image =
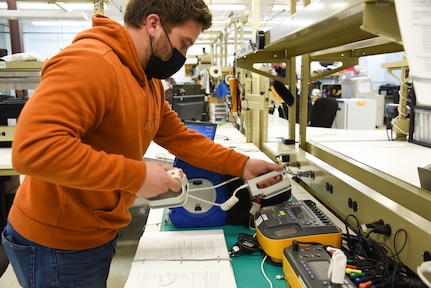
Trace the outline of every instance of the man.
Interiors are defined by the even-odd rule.
[[[249,179],[282,166],[248,157],[214,143],[202,135],[186,128],[164,98],[163,87],[159,79],[164,79],[177,72],[184,63],[188,48],[193,45],[200,33],[211,26],[211,15],[203,0],[130,0],[126,9],[123,26],[112,20],[100,15],[93,16],[93,27],[78,34],[72,44],[50,59],[43,68],[40,83],[21,113],[12,147],[12,160],[15,171],[27,175],[18,191],[9,215],[9,222],[2,235],[2,242],[21,285],[25,287],[105,287],[111,261],[114,254],[118,229],[130,223],[129,207],[134,203],[136,196],[150,198],[169,191],[180,191],[180,184],[165,172],[171,166],[159,163],[141,161],[152,140],[187,162],[208,170]],[[279,179],[267,179],[262,187],[275,183]]]
[[[271,63],[271,66],[275,74],[280,77],[285,78],[286,76],[286,64],[284,63]],[[280,118],[288,119],[288,108],[287,104],[283,101],[284,102],[281,102],[279,107],[275,107],[274,110],[275,113],[275,108],[279,109],[275,115],[278,114]],[[277,81],[279,80],[275,80],[274,82]]]
[[[162,80],[163,88],[164,86],[165,95],[165,99],[172,105],[174,93],[173,88],[174,90],[174,85],[176,85],[176,82],[174,78],[173,77],[169,77],[167,78]]]
[[[271,63],[271,66],[274,71],[275,72],[277,76],[284,78],[285,78],[286,74],[286,64],[284,63]]]

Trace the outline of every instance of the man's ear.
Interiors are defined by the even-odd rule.
[[[154,37],[156,35],[156,31],[158,27],[160,24],[160,17],[156,14],[151,14],[149,15],[148,15],[145,21],[145,25],[149,34],[149,35]]]

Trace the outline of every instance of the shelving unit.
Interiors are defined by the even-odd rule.
[[[35,89],[40,81],[40,72],[45,62],[35,61],[25,61],[21,62],[0,62],[0,91],[4,91],[12,89],[20,90],[31,89]],[[14,135],[15,127],[11,126],[0,126],[0,142],[12,142]],[[9,173],[17,174],[13,170],[7,171],[1,170],[2,175],[13,175]]]
[[[414,271],[421,262],[422,253],[431,249],[427,243],[431,243],[431,219],[429,213],[431,202],[431,195],[422,189],[337,152],[327,147],[322,143],[315,142],[307,138],[307,103],[309,82],[358,64],[359,57],[395,52],[399,52],[404,50],[393,0],[316,0],[311,4],[273,28],[257,36],[255,43],[251,42],[236,52],[236,64],[240,74],[242,69],[284,82],[293,88],[291,92],[295,95],[295,57],[302,57],[299,132],[299,147],[292,149],[285,145],[279,145],[278,151],[273,151],[265,146],[260,148],[268,154],[290,153],[301,160],[301,166],[316,171],[316,178],[312,180],[305,179],[302,184],[310,193],[341,218],[345,219],[347,215],[353,214],[362,223],[379,219],[386,219],[391,222],[393,230],[406,229],[410,239],[421,239],[420,243],[409,241],[400,256],[401,260]],[[283,62],[287,64],[286,77],[282,79],[260,70],[253,64]],[[343,62],[342,67],[319,75],[311,75],[310,66],[312,61]],[[296,139],[295,122],[290,117],[293,112],[289,114],[289,138]],[[391,236],[380,240],[391,247],[395,239]],[[355,201],[361,208],[356,210],[346,204]],[[335,189],[336,193],[328,193],[328,183]],[[354,187],[354,182],[360,183],[363,188]]]
[[[35,61],[24,61],[22,62],[0,62],[0,91],[12,89],[32,89],[36,88],[39,83],[40,79],[40,72],[45,62]]]

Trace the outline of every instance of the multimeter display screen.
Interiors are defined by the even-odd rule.
[[[328,261],[308,261],[306,262],[310,267],[313,272],[314,272],[317,277],[317,279],[328,279],[328,273],[330,262]]]
[[[300,207],[292,207],[291,210],[293,212],[297,219],[303,219],[304,217],[304,212],[302,208]]]

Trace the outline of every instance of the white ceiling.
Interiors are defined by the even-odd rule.
[[[290,0],[204,0],[209,6],[213,15],[213,27],[201,36],[200,41],[205,43],[214,41],[218,36],[214,31],[219,31],[225,29],[229,24],[229,20],[237,19],[240,22],[240,17],[249,14],[248,22],[244,27],[245,34],[244,38],[251,39],[252,35],[252,23],[256,23],[256,19],[253,19],[253,15],[252,10],[256,11],[253,6],[252,2],[259,3],[259,27],[265,30],[280,22],[290,15]],[[37,20],[49,20],[40,18],[35,15],[44,14],[61,14],[65,12],[61,9],[67,10],[87,15],[89,19],[94,11],[93,0],[56,0],[49,0],[36,2],[33,0],[22,0],[17,2],[17,9],[27,13],[25,18],[20,18],[24,25],[31,25],[32,21]],[[123,21],[123,12],[125,11],[128,0],[109,0],[105,5],[104,14],[119,21]],[[8,21],[6,17],[3,13],[9,13],[14,11],[7,11],[6,1],[0,0],[0,24],[8,26]],[[296,0],[297,10],[302,9],[304,0]]]
[[[61,6],[75,11],[84,12],[89,16],[94,12],[91,0],[67,0],[48,0],[44,1],[22,0],[16,2],[19,10],[30,10],[34,11],[36,16],[36,11],[57,11],[61,12]],[[230,15],[234,13],[239,15],[246,11],[252,11],[252,0],[206,0],[213,14],[213,19],[216,24],[222,21],[228,21]],[[260,11],[259,20],[261,23],[266,22],[278,22],[290,14],[290,0],[255,0],[256,3],[260,2],[259,7]],[[121,21],[128,0],[110,0],[106,2],[104,14],[117,20]],[[6,1],[0,0],[0,12],[7,9]],[[302,6],[303,0],[296,0],[299,10]],[[5,16],[0,15],[0,19],[5,20]],[[244,10],[237,10],[243,6]],[[282,9],[285,8],[285,10],[277,9],[277,7]],[[59,5],[55,4],[56,1]],[[256,20],[250,18],[250,20]]]
[[[230,13],[241,13],[244,11],[252,11],[252,0],[204,0],[210,8],[213,14],[213,21],[228,21]],[[262,0],[254,2],[259,3],[260,13],[259,20],[262,21],[270,20],[275,21],[279,20],[289,14],[291,0]],[[112,0],[107,4],[109,8],[105,12],[106,15],[116,17],[122,16],[119,10],[124,9],[127,4],[127,0]],[[304,0],[296,0],[298,7],[303,5]],[[276,9],[281,6],[286,9],[285,11],[281,10],[274,10],[274,4]],[[235,9],[242,7],[241,6],[245,7],[243,11]],[[92,11],[86,11],[90,13]]]

